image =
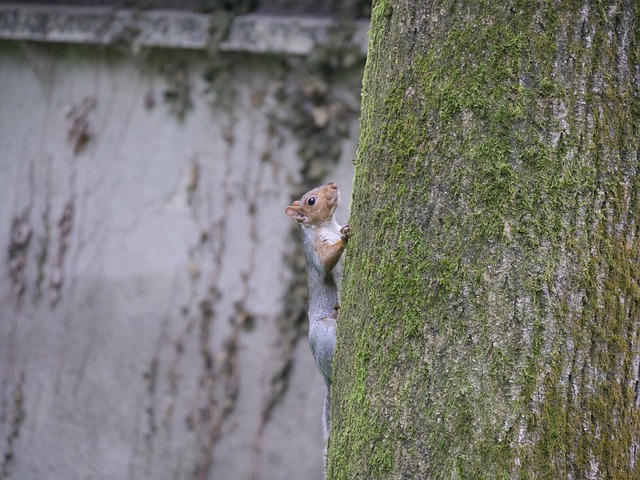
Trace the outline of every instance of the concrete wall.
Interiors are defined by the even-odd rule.
[[[336,179],[344,192],[339,221],[346,221],[357,132],[358,73],[321,79],[330,87],[320,104],[304,94],[316,80],[301,59],[239,55],[222,58],[183,50],[134,52],[124,45],[109,48],[0,42],[0,250],[3,256],[0,279],[0,477],[23,479],[322,479],[321,413],[324,391],[305,337],[303,264],[284,207],[310,183]],[[332,149],[338,163],[304,154],[313,138],[305,139],[297,119],[307,110],[312,133]],[[224,67],[212,82],[213,64]],[[324,120],[342,115],[341,125]]]

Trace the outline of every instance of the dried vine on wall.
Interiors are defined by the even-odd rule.
[[[211,468],[214,451],[224,422],[234,409],[239,391],[238,355],[240,333],[254,323],[254,315],[248,305],[251,269],[256,261],[258,202],[262,191],[258,181],[263,175],[257,175],[255,184],[248,187],[248,210],[251,220],[251,249],[248,272],[244,273],[243,290],[230,318],[222,318],[219,289],[220,262],[226,247],[223,241],[231,195],[229,185],[224,185],[222,211],[213,219],[197,209],[209,199],[202,197],[204,187],[200,184],[201,165],[194,157],[187,189],[188,204],[192,216],[202,228],[189,252],[189,266],[192,284],[191,297],[183,303],[182,312],[184,327],[175,339],[168,335],[167,319],[163,320],[161,338],[144,375],[149,398],[146,438],[150,450],[161,423],[168,424],[174,407],[173,399],[162,405],[159,384],[163,377],[168,383],[171,397],[177,397],[181,379],[178,366],[189,341],[197,337],[198,354],[203,366],[195,406],[187,418],[187,424],[202,442],[202,453],[198,464],[197,477],[206,478]],[[277,96],[279,101],[271,116],[267,145],[259,156],[258,170],[273,167],[271,152],[292,135],[299,146],[302,180],[293,187],[292,198],[321,182],[342,154],[340,146],[358,116],[360,73],[364,59],[349,42],[354,29],[345,24],[332,32],[326,44],[318,47],[309,58],[269,58],[279,71],[279,80],[266,94]],[[82,206],[75,203],[75,163],[70,176],[71,192],[56,214],[47,204],[42,216],[44,237],[34,235],[29,222],[29,209],[15,216],[8,253],[11,277],[17,297],[21,297],[26,287],[24,273],[28,248],[36,246],[37,274],[34,299],[46,293],[51,306],[58,304],[63,296],[63,275],[72,250],[69,244],[74,226],[81,224]],[[304,258],[296,252],[286,259],[295,273],[285,296],[283,314],[276,319],[279,330],[279,356],[273,368],[255,442],[256,456],[260,453],[264,429],[273,410],[287,389],[295,344],[306,332],[306,290]],[[235,98],[229,87],[236,66],[247,59],[218,52],[210,57],[205,77],[209,85],[208,97],[212,107],[227,117],[229,125],[225,132],[228,149],[226,168],[231,169],[230,152],[235,142],[233,105]],[[176,59],[174,55],[166,55],[167,61],[155,72],[163,75],[167,85],[161,97],[177,119],[186,118],[194,104],[194,73],[188,58]],[[93,124],[98,99],[86,97],[68,109],[66,134],[73,161],[79,156],[91,151],[99,133]],[[232,328],[220,350],[212,348],[214,324],[230,320]],[[144,63],[152,56],[132,45],[134,61]],[[165,365],[160,354],[169,339],[174,357]],[[157,100],[152,93],[141,99],[147,108],[153,108]],[[201,276],[200,265],[214,264],[212,272]],[[353,84],[342,90],[335,86],[339,82]],[[253,476],[258,479],[260,473],[258,467]]]

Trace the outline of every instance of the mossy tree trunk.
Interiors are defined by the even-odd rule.
[[[405,0],[380,0],[373,5],[369,56],[364,79],[360,146],[357,158],[350,224],[354,233],[346,257],[335,364],[327,477],[333,479],[465,478],[640,479],[640,384],[640,179],[638,154],[640,142],[640,7],[637,1],[460,2]]]

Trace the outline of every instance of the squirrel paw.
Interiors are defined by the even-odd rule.
[[[344,225],[340,230],[342,240],[346,242],[349,238],[351,234],[351,229],[349,225],[347,224],[348,225]]]

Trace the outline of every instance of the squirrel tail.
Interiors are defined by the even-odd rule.
[[[330,401],[330,395],[328,387],[327,391],[324,404],[323,415],[323,430],[324,440],[328,439],[330,426],[329,423]]]

